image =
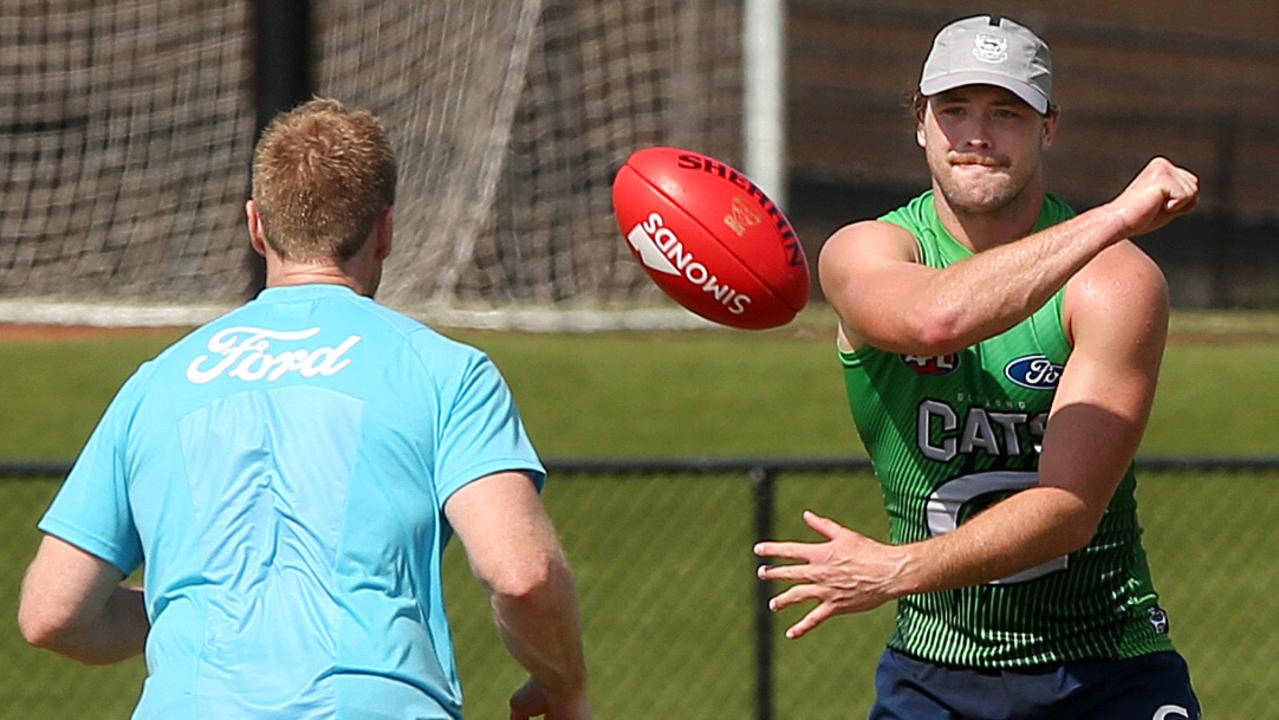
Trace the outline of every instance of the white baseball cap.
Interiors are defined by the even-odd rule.
[[[963,85],[986,84],[1001,87],[1012,92],[1041,114],[1046,114],[1051,103],[1051,60],[1047,44],[1026,27],[1010,19],[996,15],[983,15],[958,20],[941,29],[935,38],[930,52],[924,64],[919,89],[924,96],[931,96]]]

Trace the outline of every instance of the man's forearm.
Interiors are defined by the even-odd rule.
[[[1103,205],[1016,242],[978,253],[941,271],[917,300],[920,316],[937,318],[931,325],[948,352],[961,349],[1004,331],[1028,317],[1045,303],[1080,269],[1101,251],[1123,238],[1122,226],[1113,212]]]
[[[893,596],[939,591],[982,584],[1010,576],[1075,551],[1084,546],[1095,532],[1095,516],[1078,497],[1067,491],[1053,487],[1034,487],[1020,492],[991,507],[949,533],[898,548],[904,555],[901,574],[891,582]]]
[[[84,663],[93,665],[112,664],[143,653],[149,628],[142,588],[120,585],[113,590],[99,615],[84,623],[70,625],[50,637],[44,647]]]
[[[582,633],[577,599],[571,572],[566,563],[552,563],[546,580],[527,592],[517,595],[493,593],[491,602],[502,639],[514,658],[553,695],[567,699],[585,695],[586,670],[581,638]]]

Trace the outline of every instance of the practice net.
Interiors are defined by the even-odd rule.
[[[371,108],[385,120],[398,156],[400,171],[395,248],[379,298],[429,321],[455,325],[560,329],[688,324],[692,317],[663,300],[631,257],[612,216],[609,191],[613,174],[633,149],[655,144],[682,145],[735,162],[740,153],[741,77],[740,4],[732,0],[444,0],[406,3],[352,3],[312,0],[312,40],[317,93]],[[0,67],[11,82],[0,84],[0,148],[6,160],[0,203],[0,321],[151,324],[199,322],[253,294],[252,263],[243,221],[254,132],[252,2],[50,0],[0,6]]]

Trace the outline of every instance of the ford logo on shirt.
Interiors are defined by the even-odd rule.
[[[1003,371],[1007,378],[1017,385],[1031,390],[1050,390],[1057,387],[1063,369],[1061,365],[1054,364],[1045,355],[1035,355],[1018,358],[1008,363]]]

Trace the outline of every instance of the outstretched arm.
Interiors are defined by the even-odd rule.
[[[1082,548],[1090,542],[1114,492],[1136,452],[1149,415],[1166,336],[1168,305],[1165,282],[1157,267],[1129,242],[1105,251],[1073,280],[1066,294],[1066,319],[1075,343],[1055,396],[1039,465],[1039,483],[996,504],[949,533],[904,546],[883,545],[827,519],[807,514],[805,520],[828,540],[821,543],[759,543],[756,554],[793,561],[792,565],[762,566],[758,573],[762,579],[797,582],[771,602],[775,610],[814,600],[819,604],[787,633],[797,638],[834,615],[867,610],[904,595],[976,585],[1014,574]]]
[[[1116,199],[1026,238],[984,251],[941,270],[919,264],[914,240],[906,230],[886,222],[869,221],[847,226],[833,235],[823,248],[819,260],[819,273],[824,293],[839,314],[843,330],[851,346],[867,344],[892,352],[931,356],[954,352],[1008,329],[1037,310],[1080,269],[1102,251],[1121,240],[1150,232],[1194,208],[1198,197],[1197,177],[1162,158],[1153,159]]]
[[[28,642],[35,646],[51,650],[88,664],[110,664],[142,653],[149,627],[142,588],[120,585],[125,575],[113,565],[54,536],[46,534],[23,580],[18,618],[20,629]]]
[[[571,571],[550,520],[528,475],[517,472],[502,472],[471,482],[451,496],[445,505],[446,516],[463,543],[475,575],[488,592],[500,634],[510,653],[533,677],[511,697],[512,718],[521,720],[544,715],[549,720],[588,720],[591,716],[586,694],[587,679],[577,598]]]

